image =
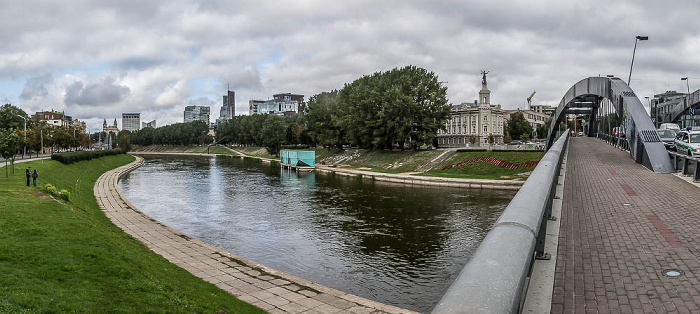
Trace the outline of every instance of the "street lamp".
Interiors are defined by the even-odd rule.
[[[682,77],[681,79],[682,81],[686,81],[687,87],[688,95],[690,95],[688,79],[688,77]]]
[[[26,154],[26,145],[27,141],[26,137],[27,128],[26,130],[27,118],[25,117],[20,115],[16,115],[19,117],[24,119],[24,149],[22,158],[24,158]]]
[[[634,63],[634,59],[636,51],[637,42],[640,41],[644,41],[648,40],[648,36],[636,36],[635,43],[634,47],[632,60],[631,64],[630,69],[628,80],[628,85],[630,85],[632,69]]]

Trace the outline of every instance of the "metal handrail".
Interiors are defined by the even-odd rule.
[[[544,238],[546,234],[546,219],[550,217],[552,202],[558,181],[564,150],[570,138],[568,129],[550,148],[482,242],[475,253],[431,313],[518,313],[523,304],[527,280],[530,275],[532,263],[536,255],[544,255]]]

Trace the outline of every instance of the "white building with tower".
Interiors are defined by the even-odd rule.
[[[479,93],[479,100],[476,100],[472,103],[464,103],[453,106],[450,119],[445,123],[446,130],[439,130],[437,137],[438,147],[463,147],[475,145],[487,145],[490,143],[503,143],[504,131],[504,111],[500,105],[491,105],[490,100],[490,91],[487,86],[486,75],[489,71],[482,71],[482,87]]]

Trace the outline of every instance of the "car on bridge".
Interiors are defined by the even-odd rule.
[[[680,131],[675,138],[675,142],[674,140],[676,150],[680,153],[685,153],[690,156],[696,157],[700,157],[700,131]]]
[[[673,150],[675,150],[675,143],[674,143],[677,132],[672,129],[658,129],[657,132],[666,149]]]

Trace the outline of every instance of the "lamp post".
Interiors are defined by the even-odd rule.
[[[634,59],[636,51],[637,42],[640,41],[644,41],[648,40],[648,36],[636,36],[635,42],[632,59],[628,80],[628,85],[630,85],[632,70],[634,62]]]
[[[686,98],[687,100],[687,105],[690,106],[692,100],[690,99],[691,95],[689,89],[689,81],[688,77],[682,77],[681,79],[682,81],[686,81],[687,89],[687,93],[688,93]],[[692,114],[694,110],[692,107],[689,110],[691,113],[692,116]],[[694,121],[694,117],[691,116],[691,120],[692,121]]]
[[[22,158],[24,158],[26,154],[26,150],[27,138],[26,133],[27,131],[26,126],[27,122],[27,118],[23,116],[19,115],[16,115],[19,117],[24,119],[24,147],[23,154]]]

